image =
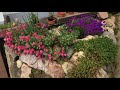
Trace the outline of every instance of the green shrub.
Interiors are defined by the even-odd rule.
[[[74,35],[70,34],[72,35],[63,35],[58,38],[59,41],[61,46],[64,47],[68,46],[72,44],[74,39],[75,39]]]
[[[43,39],[42,40],[43,44],[47,47],[51,47],[54,43],[54,40],[52,36],[50,35],[47,36]]]
[[[83,38],[84,36],[84,31],[81,27],[77,26],[73,27],[73,32],[72,33],[78,38]]]
[[[99,64],[95,62],[94,61],[89,59],[84,58],[80,60],[80,64],[79,64],[71,69],[68,73],[67,76],[69,78],[94,78],[97,70],[98,70]]]

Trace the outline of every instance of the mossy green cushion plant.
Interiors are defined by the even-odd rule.
[[[79,64],[71,69],[68,73],[67,76],[69,78],[94,78],[97,70],[98,70],[98,66],[99,67],[97,63],[92,60],[84,58],[80,60],[80,64]]]
[[[113,43],[112,39],[110,39],[107,37],[99,37],[99,38],[88,40],[90,41],[78,41],[75,45],[74,43],[74,47],[75,51],[84,51],[86,56],[90,58],[93,58],[97,61],[101,62],[102,65],[106,64],[104,65],[112,63],[115,59],[115,58],[117,51],[117,46]]]
[[[81,50],[85,52],[85,56],[87,57],[79,59],[78,59],[80,63],[80,64],[75,67],[68,73],[68,77],[75,78],[87,78],[96,77],[94,76],[97,71],[100,67],[105,66],[111,64],[115,62],[115,58],[117,53],[117,47],[113,42],[112,40],[107,37],[101,37],[87,41],[78,41],[75,45],[74,43],[74,47],[75,51],[79,51]]]
[[[117,45],[115,45],[113,41],[111,41],[113,40],[108,38],[108,37],[104,37],[100,38],[96,38],[95,40],[93,39],[88,41],[89,47],[87,49],[87,56],[94,58],[95,60],[101,63],[101,65],[108,65],[114,62],[115,61],[115,57],[117,52]]]

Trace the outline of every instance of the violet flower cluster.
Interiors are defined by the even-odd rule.
[[[72,28],[78,26],[84,30],[84,36],[91,35],[97,35],[103,33],[104,29],[102,28],[103,24],[102,21],[98,20],[94,18],[90,15],[86,16],[88,15],[85,15],[80,18],[78,18],[74,17],[68,20],[66,24],[68,28],[69,27]]]

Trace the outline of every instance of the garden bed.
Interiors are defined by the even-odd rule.
[[[108,24],[109,19],[108,18],[105,22],[86,14],[86,16],[79,18],[74,17],[66,21],[66,23],[62,25],[55,28],[48,29],[45,24],[39,21],[39,24],[37,20],[37,23],[30,20],[34,20],[33,18],[29,18],[29,22],[24,23],[26,24],[21,24],[17,30],[7,31],[4,39],[5,41],[5,50],[9,67],[10,75],[13,78],[45,78],[107,78],[112,77],[112,69],[113,69],[112,65],[115,61],[115,58],[117,51],[116,39],[114,33],[114,22],[109,22]]]

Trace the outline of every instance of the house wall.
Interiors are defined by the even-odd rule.
[[[31,12],[3,12],[4,18],[8,15],[9,17],[10,15],[10,18],[14,20],[16,18],[17,18],[22,22],[24,22],[22,17],[24,17],[29,13]],[[38,12],[38,16],[39,18],[48,17],[49,16],[49,12]],[[37,12],[33,12],[36,13],[37,15]]]
[[[4,24],[4,19],[3,14],[4,13],[0,12],[0,24]]]

